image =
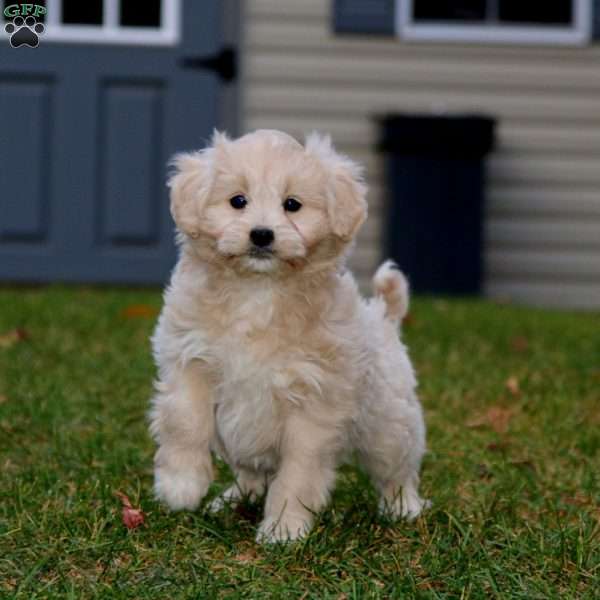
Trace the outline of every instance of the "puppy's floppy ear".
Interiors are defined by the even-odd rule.
[[[216,150],[228,142],[227,136],[215,130],[213,136],[211,145],[203,150],[191,153],[181,153],[174,156],[170,163],[173,170],[167,183],[170,190],[170,211],[179,230],[193,238],[199,237],[201,228],[201,212],[210,194],[213,182],[215,169],[215,156]]]
[[[351,240],[367,217],[366,187],[363,181],[362,167],[346,156],[337,153],[332,145],[330,136],[314,132],[307,136],[305,147],[307,152],[318,158],[330,175],[331,186],[329,196],[327,209],[333,233],[344,241]]]

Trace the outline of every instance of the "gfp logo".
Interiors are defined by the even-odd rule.
[[[37,22],[37,18],[46,13],[46,8],[39,5],[26,3],[28,4],[16,4],[8,5],[4,10],[3,14],[8,19],[12,19],[12,22],[6,24],[5,29],[6,33],[10,35],[10,42],[12,47],[16,48],[22,46],[26,46],[34,48],[38,46],[39,42],[39,37],[44,31],[44,25]]]

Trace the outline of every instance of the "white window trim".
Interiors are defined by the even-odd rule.
[[[119,8],[119,0],[104,0],[103,24],[98,26],[90,25],[79,25],[61,24],[61,4],[60,0],[47,0],[46,28],[42,38],[42,42],[93,43],[135,45],[175,45],[180,41],[181,31],[181,0],[163,0],[161,7],[161,28],[128,27],[119,26],[118,22]]]
[[[413,0],[396,0],[396,33],[404,41],[475,43],[492,43],[509,44],[583,46],[590,42],[592,33],[592,0],[572,0],[574,9],[574,21],[571,26],[495,25],[471,25],[456,23],[417,23],[412,20]]]

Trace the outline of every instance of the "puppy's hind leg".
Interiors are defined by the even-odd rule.
[[[405,518],[411,521],[430,505],[429,501],[422,499],[418,493],[420,464],[425,450],[425,431],[420,407],[416,399],[411,401],[403,400],[394,400],[387,405],[387,410],[377,415],[370,414],[361,424],[357,446],[360,462],[367,471],[380,495],[379,511],[393,518]]]
[[[418,517],[422,511],[431,505],[430,501],[422,499],[418,493],[419,477],[417,471],[412,472],[401,477],[395,478],[385,481],[379,482],[379,486],[381,495],[380,502],[380,512],[385,515],[395,518],[404,518],[411,521]]]
[[[193,361],[172,375],[169,381],[159,382],[157,386],[157,393],[153,400],[150,429],[159,446],[155,456],[155,494],[158,499],[164,502],[173,510],[189,509],[194,510],[205,495],[213,478],[212,460],[209,448],[214,430],[214,420],[212,400],[209,387],[197,362]]]

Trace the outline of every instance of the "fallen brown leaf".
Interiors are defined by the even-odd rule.
[[[508,449],[510,445],[509,443],[505,441],[500,441],[502,442],[493,442],[487,445],[486,448],[491,451],[494,452],[503,452]]]
[[[510,376],[505,383],[506,389],[514,396],[519,396],[521,392],[520,387],[519,381],[516,376]]]
[[[116,492],[115,495],[121,500],[122,506],[122,520],[125,526],[129,529],[134,529],[144,524],[145,516],[142,510],[140,509],[133,508],[129,498],[123,492]]]
[[[528,339],[524,336],[514,336],[510,341],[510,346],[513,351],[517,353],[521,353],[526,352],[529,348],[529,343]]]
[[[141,510],[125,507],[123,507],[122,516],[123,522],[128,529],[133,529],[138,527],[144,523],[144,514]]]
[[[402,322],[403,327],[409,326],[413,326],[415,324],[416,320],[416,319],[412,313],[408,312],[405,316]]]
[[[134,304],[126,307],[122,310],[121,315],[124,318],[130,319],[135,318],[153,318],[158,314],[158,310],[154,307],[149,305],[143,304]]]
[[[581,493],[577,493],[573,496],[563,496],[563,501],[567,504],[577,506],[595,506],[593,500],[589,497]]]
[[[1,404],[5,403],[8,399],[6,395],[2,394],[0,394],[0,404]]]
[[[503,433],[507,431],[509,422],[514,413],[513,409],[498,407],[492,407],[488,410],[487,414],[489,425],[498,433]]]
[[[12,577],[5,580],[4,580],[2,584],[4,588],[10,591],[14,590],[17,587],[18,583],[17,579]]]
[[[258,557],[256,550],[251,548],[246,551],[236,555],[232,558],[236,561],[244,563],[255,561]]]
[[[16,328],[0,335],[0,348],[8,348],[12,346],[18,342],[23,341],[29,338],[29,335],[25,329],[20,328]]]
[[[471,419],[466,423],[467,427],[474,428],[488,426],[498,433],[504,433],[507,431],[509,422],[514,413],[514,409],[510,408],[505,408],[497,406],[491,406],[486,412]]]

